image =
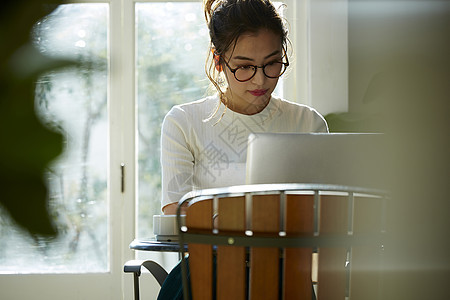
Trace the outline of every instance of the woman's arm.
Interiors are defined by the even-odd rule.
[[[193,177],[194,157],[189,145],[189,128],[191,127],[186,118],[185,112],[180,107],[174,107],[169,112],[164,119],[162,126],[161,137],[161,156],[162,178],[162,210],[164,214],[176,214],[176,209],[178,202],[184,194],[192,190],[193,186]]]

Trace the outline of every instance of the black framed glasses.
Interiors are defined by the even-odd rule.
[[[233,74],[236,80],[240,82],[244,82],[249,80],[253,78],[257,72],[257,68],[261,68],[265,76],[272,79],[280,77],[286,70],[289,65],[288,61],[284,62],[276,61],[271,62],[261,66],[251,65],[246,65],[235,68],[231,68],[225,59],[224,61],[226,65]]]

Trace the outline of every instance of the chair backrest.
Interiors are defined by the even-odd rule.
[[[303,184],[272,184],[268,185],[253,185],[198,191],[185,196],[179,207],[186,205],[185,227],[180,228],[180,244],[188,243],[190,284],[187,280],[185,260],[183,255],[183,270],[184,294],[188,295],[189,287],[193,299],[312,299],[313,281],[312,276],[315,266],[318,272],[316,289],[319,299],[360,299],[360,293],[376,295],[379,281],[372,281],[372,291],[365,281],[360,290],[358,270],[367,271],[366,261],[370,261],[379,268],[377,259],[380,249],[378,234],[383,227],[383,217],[384,193],[380,191],[350,188],[339,186]],[[319,253],[319,267],[313,265],[313,255]],[[363,234],[371,234],[369,239],[362,240]],[[378,278],[369,271],[372,280]]]

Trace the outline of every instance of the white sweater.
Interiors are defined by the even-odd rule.
[[[192,190],[245,184],[245,167],[247,151],[247,139],[250,133],[267,132],[328,132],[328,127],[323,117],[315,110],[307,106],[272,97],[269,103],[263,111],[254,115],[243,115],[227,109],[221,120],[217,123],[226,107],[221,103],[218,111],[211,120],[204,121],[214,114],[220,99],[216,96],[212,96],[193,102],[175,106],[171,109],[165,117],[162,125],[161,146],[162,181],[162,207],[174,202],[178,202],[183,195]]]

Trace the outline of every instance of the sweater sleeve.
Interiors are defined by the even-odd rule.
[[[319,112],[314,109],[310,109],[312,110],[312,132],[326,133],[330,132],[329,131],[328,125],[325,119]]]
[[[168,204],[178,202],[184,194],[192,190],[193,184],[193,175],[194,157],[189,142],[189,124],[185,113],[181,107],[174,106],[165,117],[162,124],[161,139],[161,155],[162,177],[162,193],[161,206],[162,208]]]

